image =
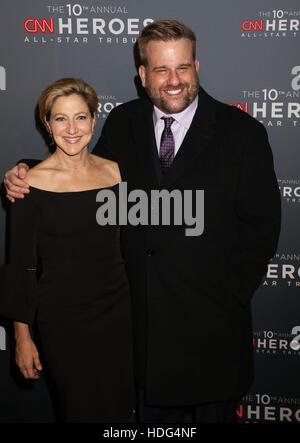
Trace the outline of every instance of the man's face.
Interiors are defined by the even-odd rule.
[[[189,39],[184,38],[170,41],[150,41],[146,47],[146,53],[148,65],[139,67],[139,73],[143,86],[154,105],[166,114],[178,113],[187,108],[192,102],[198,93],[199,85],[198,75],[199,65],[198,60],[193,60],[192,42]]]

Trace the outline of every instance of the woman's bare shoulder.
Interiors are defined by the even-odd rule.
[[[29,170],[25,178],[25,180],[30,186],[37,187],[42,187],[50,180],[53,173],[52,162],[49,157],[43,161]]]
[[[110,175],[117,181],[121,181],[121,176],[118,164],[117,162],[97,156],[93,154],[91,154],[96,167],[100,170],[100,172]]]

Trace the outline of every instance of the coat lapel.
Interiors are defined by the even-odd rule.
[[[158,188],[162,178],[155,138],[153,123],[153,104],[147,99],[141,99],[139,107],[134,115],[132,115],[133,121],[133,131],[135,139],[135,146],[137,147],[136,154],[137,155],[136,164],[139,169],[138,174],[142,178],[141,182],[147,184],[152,188]]]
[[[163,178],[161,183],[161,187],[166,187],[173,183],[195,163],[196,158],[202,154],[215,132],[215,128],[216,124],[214,100],[200,87],[198,106],[190,127],[179,150],[174,159],[173,163]]]
[[[136,153],[137,157],[135,163],[138,169],[139,180],[152,188],[159,188],[166,187],[173,183],[193,165],[197,157],[202,154],[215,132],[215,109],[214,100],[200,87],[198,106],[191,125],[173,162],[167,173],[164,177],[161,172],[155,138],[153,123],[153,106],[149,99],[142,99],[139,103],[139,107],[136,108],[136,112],[132,116],[132,126],[135,139],[134,143],[137,148]]]

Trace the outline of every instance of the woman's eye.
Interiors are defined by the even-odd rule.
[[[84,116],[80,116],[78,117],[79,119],[80,120],[85,120],[87,117],[83,115]]]
[[[65,119],[62,117],[58,117],[54,120],[57,121],[62,121]]]

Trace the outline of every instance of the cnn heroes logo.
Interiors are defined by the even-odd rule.
[[[296,11],[281,10],[263,11],[259,11],[258,15],[254,18],[253,17],[244,19],[241,23],[241,27],[242,31],[241,36],[243,38],[300,38],[300,10]]]
[[[27,34],[24,40],[25,43],[87,43],[91,40],[101,43],[112,44],[131,44],[135,43],[140,30],[154,19],[150,18],[142,18],[128,17],[128,12],[125,7],[113,7],[109,6],[105,7],[90,7],[80,4],[69,5],[63,6],[47,6],[47,14],[52,14],[51,18],[31,17],[24,19],[24,29]]]
[[[299,101],[300,95],[300,66],[293,66],[290,70],[290,79],[288,80],[287,87],[273,88],[265,88],[254,90],[243,90],[241,100],[237,103],[226,103],[235,106],[248,113],[258,120],[267,127],[282,127],[284,126],[295,127],[299,126],[300,116],[300,105]]]
[[[267,393],[259,394],[249,394],[243,397],[237,411],[237,416],[240,421],[247,423],[247,422],[252,423],[256,422],[267,423],[277,422],[280,423],[300,423],[300,398],[283,395],[272,395]]]
[[[300,179],[278,179],[279,188],[280,190],[282,199],[285,203],[290,204],[300,203]]]
[[[262,287],[281,288],[283,287],[300,289],[300,254],[294,253],[276,253],[268,265],[267,273],[264,280],[261,285]]]
[[[286,356],[300,356],[300,326],[293,326],[290,332],[270,331],[254,331],[253,336],[253,348],[257,354],[272,355],[278,354]]]
[[[106,118],[112,109],[122,104],[124,102],[121,102],[117,99],[115,95],[107,94],[100,94],[102,95],[98,95],[99,104],[98,105],[98,110],[97,114],[99,118]]]

